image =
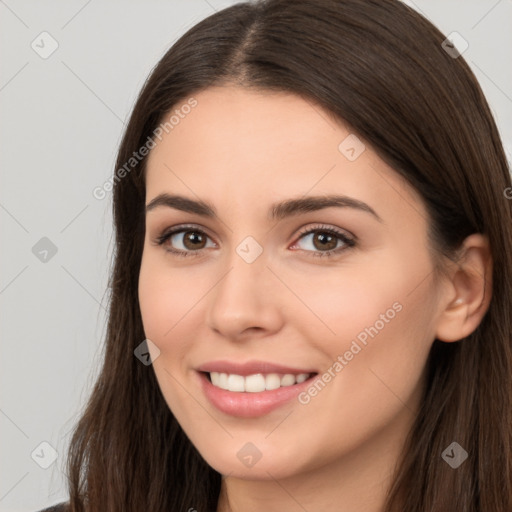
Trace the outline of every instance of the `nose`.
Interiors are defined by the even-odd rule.
[[[280,282],[268,268],[266,259],[262,254],[255,262],[247,263],[236,253],[228,260],[228,268],[208,295],[208,309],[206,319],[208,326],[217,333],[232,340],[238,340],[248,335],[266,336],[280,330],[283,324],[281,297],[279,286]]]

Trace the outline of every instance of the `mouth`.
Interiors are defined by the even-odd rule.
[[[263,416],[280,407],[290,402],[308,387],[312,385],[318,376],[317,372],[301,374],[254,374],[245,376],[216,372],[196,371],[199,381],[199,385],[208,401],[219,411],[229,416],[241,418],[254,418]]]
[[[245,376],[220,372],[200,372],[214,387],[228,391],[238,393],[258,393],[266,391],[272,391],[280,388],[293,386],[304,382],[311,379],[319,373],[315,372],[297,374],[285,373],[257,373]]]

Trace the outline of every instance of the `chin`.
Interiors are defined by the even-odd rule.
[[[298,467],[297,462],[297,457],[292,454],[287,454],[286,450],[280,451],[278,447],[268,446],[258,451],[250,442],[235,442],[236,448],[231,448],[225,447],[222,451],[205,454],[201,453],[206,462],[215,470],[220,474],[236,478],[252,480],[261,480],[284,479],[306,470],[302,467]]]

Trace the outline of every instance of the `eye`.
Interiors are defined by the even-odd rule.
[[[169,231],[164,232],[163,234],[157,237],[155,241],[157,245],[164,245],[167,241],[171,242],[164,248],[169,252],[181,257],[196,256],[199,254],[202,249],[206,248],[205,244],[206,240],[210,238],[205,232],[193,226],[178,226]]]
[[[203,249],[216,246],[216,244],[205,245],[210,237],[202,230],[194,226],[182,226],[175,227],[170,230],[166,231],[154,240],[157,245],[165,245],[165,250],[180,257],[199,256]],[[309,238],[308,243],[310,249],[302,249],[309,253],[314,257],[329,257],[353,247],[356,245],[355,239],[351,238],[336,228],[322,225],[300,231],[298,240],[305,240]],[[294,248],[298,245],[296,241],[292,248]],[[338,245],[341,241],[341,247]]]
[[[351,238],[344,233],[335,228],[321,225],[304,230],[299,233],[299,240],[308,239],[306,245],[311,249],[304,249],[308,252],[311,252],[311,256],[316,257],[329,257],[351,248],[356,245],[355,239]],[[298,245],[296,242],[292,248]],[[339,245],[341,241],[341,248]],[[314,249],[320,249],[317,251]]]

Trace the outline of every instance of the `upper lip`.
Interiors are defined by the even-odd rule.
[[[301,369],[293,368],[269,362],[255,360],[242,363],[238,363],[225,360],[218,360],[205,363],[198,367],[197,370],[201,372],[215,372],[240,375],[244,376],[261,373],[266,374],[274,373],[281,374],[293,374],[295,375],[316,373],[316,370],[306,369]]]

